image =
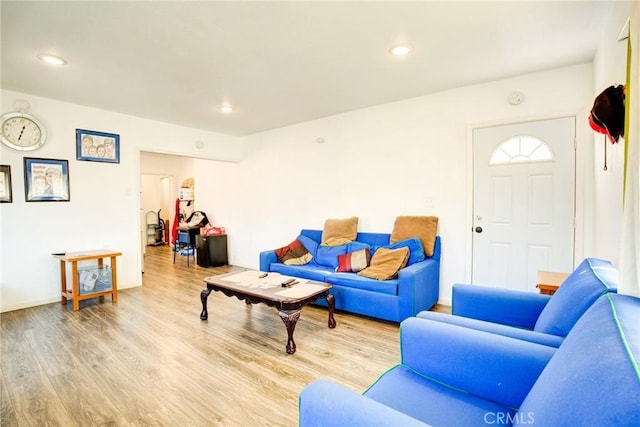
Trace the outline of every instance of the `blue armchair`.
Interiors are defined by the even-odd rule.
[[[608,261],[587,257],[565,280],[553,296],[474,285],[457,284],[453,285],[452,311],[453,317],[447,314],[424,311],[420,312],[417,317],[449,323],[551,346],[558,347],[578,320],[595,301],[603,294],[617,291],[618,270]]]
[[[548,426],[573,425],[640,425],[640,407],[637,400],[640,395],[640,336],[638,324],[640,313],[640,298],[608,293],[600,297],[580,319],[558,349],[523,340],[427,319],[410,318],[400,323],[401,363],[385,373],[361,395],[327,380],[317,380],[306,387],[299,396],[299,426],[448,426],[525,425]]]

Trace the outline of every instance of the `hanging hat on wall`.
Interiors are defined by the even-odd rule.
[[[617,143],[619,138],[624,135],[625,107],[625,87],[622,85],[612,85],[607,88],[595,98],[593,107],[589,116],[589,123],[592,129],[599,133],[607,135],[611,143]]]

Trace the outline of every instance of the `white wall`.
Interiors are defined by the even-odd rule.
[[[470,273],[471,216],[470,131],[474,125],[493,124],[577,113],[580,171],[591,170],[592,141],[586,130],[587,107],[592,99],[592,80],[591,63],[458,89],[338,115],[246,137],[247,157],[237,165],[195,163],[195,176],[198,187],[203,182],[211,182],[207,213],[228,230],[231,264],[256,268],[260,251],[285,245],[297,236],[301,228],[322,228],[326,219],[359,216],[359,231],[390,232],[397,215],[436,215],[440,217],[439,233],[442,237],[441,303],[449,303],[452,283],[468,281]],[[507,96],[513,89],[525,92],[525,102],[517,107],[507,103]],[[580,200],[589,199],[585,194],[587,174],[580,175]],[[427,196],[433,200],[434,208],[424,207]],[[203,197],[198,194],[199,203],[205,208]],[[326,141],[321,144],[315,142],[320,136]]]
[[[49,129],[49,141],[43,148],[26,156],[69,160],[71,203],[24,203],[22,153],[0,147],[0,163],[12,165],[14,203],[0,205],[0,312],[59,300],[58,262],[49,255],[55,251],[101,248],[122,250],[118,276],[120,288],[141,285],[139,198],[141,152],[158,152],[194,157],[193,172],[197,205],[215,225],[228,227],[231,264],[257,268],[259,251],[283,245],[295,238],[301,228],[322,228],[325,219],[358,215],[361,231],[390,232],[396,215],[437,215],[441,219],[439,232],[443,240],[441,279],[441,303],[449,303],[451,285],[470,278],[471,208],[471,128],[478,126],[572,114],[577,115],[578,257],[597,256],[616,261],[620,244],[621,192],[621,145],[609,150],[609,174],[602,174],[601,144],[595,142],[586,120],[595,95],[610,83],[622,81],[625,53],[614,42],[628,4],[621,3],[610,17],[603,17],[603,43],[593,64],[585,64],[458,89],[365,109],[258,134],[242,139],[128,116],[5,90],[1,90],[3,112],[12,111],[14,99],[28,99],[32,111]],[[75,161],[75,128],[82,128],[117,133],[121,135],[121,163],[117,165]],[[505,101],[512,90],[525,92],[525,103],[514,107]],[[434,200],[434,208],[425,208],[425,198]],[[315,142],[318,136],[325,139],[324,145]],[[194,142],[204,141],[200,150]]]
[[[141,285],[141,263],[139,209],[140,173],[140,151],[162,151],[189,156],[236,161],[242,157],[245,145],[239,138],[172,125],[15,92],[2,90],[2,112],[11,112],[16,99],[26,99],[31,105],[30,112],[44,123],[48,131],[48,140],[44,147],[34,152],[22,153],[4,147],[0,148],[0,163],[12,166],[13,203],[0,205],[1,264],[0,269],[0,312],[57,301],[60,299],[59,263],[51,256],[51,252],[84,250],[101,248],[122,251],[123,255],[118,259],[118,282],[120,289]],[[24,197],[23,156],[69,160],[71,202],[52,202],[26,203]],[[120,164],[114,164],[80,161],[76,161],[75,128],[120,134]],[[199,150],[194,143],[203,140],[203,147]]]
[[[624,143],[612,144],[607,141],[607,171],[603,171],[604,157],[604,135],[593,133],[595,152],[593,168],[595,180],[594,191],[594,203],[597,208],[594,212],[594,227],[593,238],[594,256],[609,260],[618,265],[620,249],[622,208],[623,169],[624,155]],[[630,3],[622,2],[616,4],[617,8],[610,8],[610,15],[602,17],[602,35],[598,49],[593,62],[594,74],[593,99],[608,86],[615,84],[625,84],[626,76],[626,42],[617,42],[617,36],[630,12]]]

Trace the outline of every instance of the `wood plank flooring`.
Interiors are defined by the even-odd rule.
[[[200,293],[204,286],[203,277],[242,269],[236,267],[202,268],[192,262],[188,268],[185,257],[178,256],[174,265],[169,246],[147,247],[142,287],[120,291],[117,304],[108,298],[83,301],[79,311],[73,312],[71,305],[52,304],[1,314],[0,319],[1,336],[0,371],[1,426],[295,426],[298,422],[298,394],[309,383],[318,378],[328,378],[360,393],[385,371],[399,362],[398,324],[337,312],[335,329],[328,329],[326,308],[305,306],[295,331],[297,351],[293,356],[285,354],[286,330],[275,309],[262,305],[246,306],[244,302],[215,292],[208,297],[209,321],[200,321]]]

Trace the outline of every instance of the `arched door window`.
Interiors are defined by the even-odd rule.
[[[492,153],[489,162],[490,165],[498,165],[514,163],[522,163],[535,162],[552,161],[554,157],[550,147],[543,141],[537,137],[526,135],[517,135],[509,138],[501,143]]]

